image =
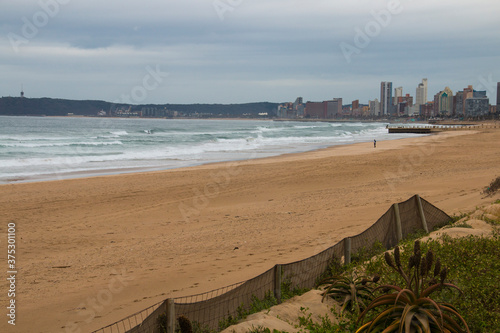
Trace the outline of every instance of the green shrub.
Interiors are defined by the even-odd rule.
[[[351,257],[351,261],[354,263],[361,263],[365,261],[369,260],[376,255],[383,253],[386,249],[384,245],[379,241],[376,241],[370,246],[360,248],[357,252],[352,254]]]
[[[277,300],[274,296],[273,293],[269,291],[265,295],[263,299],[259,299],[257,296],[252,296],[252,302],[248,308],[245,308],[243,304],[238,307],[236,311],[236,315],[229,314],[218,322],[219,332],[230,326],[236,324],[241,320],[245,318],[250,314],[256,313],[266,309],[268,309],[275,305],[279,304]]]
[[[158,316],[157,321],[157,328],[160,333],[166,333],[167,331],[167,316],[166,314],[162,314]]]
[[[306,313],[308,309],[306,308],[301,308],[301,312],[305,315],[299,317],[299,325],[295,327],[300,329],[300,332],[317,333],[338,333],[353,332],[356,328],[355,320],[355,316],[349,313],[342,314],[336,313],[332,307],[331,311],[338,319],[338,323],[333,323],[328,316],[320,316],[321,322],[317,323],[312,320],[312,313]]]
[[[461,221],[463,222],[451,224],[444,227],[445,228],[474,228],[465,221]]]
[[[180,333],[193,333],[193,328],[190,321],[187,317],[183,316],[179,316],[177,319],[179,325]]]
[[[448,271],[447,267],[442,267],[439,259],[435,260],[433,250],[428,250],[423,256],[419,240],[414,243],[413,255],[409,257],[407,270],[403,267],[399,247],[395,248],[393,257],[387,251],[384,256],[387,265],[404,279],[403,287],[388,284],[375,288],[383,290],[384,294],[379,296],[372,301],[359,317],[358,321],[363,321],[369,311],[378,310],[375,318],[368,321],[355,332],[404,332],[444,332],[455,333],[470,332],[467,323],[452,304],[431,299],[432,294],[446,287],[460,290],[457,286],[445,282]]]
[[[429,242],[428,246],[432,248],[452,269],[449,274],[449,280],[460,286],[465,296],[459,298],[446,292],[442,294],[442,299],[448,299],[452,300],[457,309],[462,313],[472,332],[500,332],[500,291],[499,287],[500,265],[500,238],[498,233],[494,233],[492,238],[476,237],[472,236],[453,239],[448,236],[442,237],[441,242],[435,241]]]
[[[498,284],[500,273],[500,228],[494,228],[492,237],[488,238],[472,236],[453,239],[446,235],[439,239],[421,243],[422,253],[431,248],[435,256],[439,258],[442,265],[450,268],[447,275],[447,280],[456,285],[462,290],[463,295],[451,290],[443,289],[440,293],[433,294],[436,301],[452,303],[465,320],[471,332],[476,333],[500,333],[500,290]],[[385,283],[396,285],[405,285],[405,280],[398,272],[388,266],[385,262],[384,256],[378,256],[374,259],[356,267],[357,271],[362,271],[368,276],[379,274],[383,279]],[[348,319],[349,311],[337,316],[344,322],[344,329],[340,329],[338,325],[311,324],[311,332],[324,332],[326,328],[331,332],[354,332],[358,326],[355,319]],[[400,258],[401,262],[407,262],[413,254],[414,242],[402,241],[400,247]],[[371,312],[367,313],[366,320],[373,320],[376,315]]]
[[[476,333],[493,332],[500,333],[500,290],[498,286],[498,276],[500,276],[500,237],[499,231],[494,231],[493,236],[489,238],[472,236],[460,238],[452,238],[446,235],[436,240],[430,240],[421,244],[422,250],[432,249],[436,257],[440,258],[442,264],[451,268],[448,274],[448,280],[459,287],[463,291],[463,295],[459,297],[456,292],[444,290],[435,299],[453,303],[468,324],[470,331]],[[386,265],[383,256],[364,265],[367,274],[380,274],[386,284],[403,285],[405,280],[396,272]],[[402,246],[401,261],[408,262],[410,256],[413,252],[409,243]]]
[[[358,314],[366,308],[367,304],[371,302],[373,298],[373,287],[370,285],[379,281],[378,275],[371,279],[364,276],[358,276],[355,272],[351,271],[348,273],[343,275],[339,275],[327,278],[320,282],[319,286],[326,286],[325,290],[322,294],[322,302],[326,297],[330,297],[341,304],[341,314],[347,309],[350,312]]]
[[[293,296],[298,296],[302,295],[310,290],[311,289],[307,288],[292,287],[292,283],[290,278],[285,278],[281,284],[281,301],[283,301],[295,297]]]

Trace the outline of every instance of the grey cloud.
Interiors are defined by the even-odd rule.
[[[500,5],[487,0],[442,2],[400,0],[404,10],[391,18],[358,54],[353,54],[351,63],[347,62],[339,46],[341,42],[353,45],[357,29],[365,29],[370,22],[376,22],[375,14],[386,9],[388,1],[356,0],[345,2],[326,0],[305,1],[289,0],[245,0],[232,2],[235,6],[220,18],[212,0],[86,1],[71,0],[26,44],[21,44],[19,53],[14,52],[7,39],[2,39],[0,45],[3,79],[0,83],[0,92],[13,95],[22,80],[28,88],[33,81],[31,95],[85,99],[90,98],[109,99],[134,85],[147,65],[160,65],[171,73],[167,84],[149,97],[154,103],[229,102],[268,100],[280,102],[301,95],[306,99],[343,97],[347,100],[358,98],[363,102],[378,97],[380,80],[393,80],[395,85],[404,85],[405,91],[414,94],[414,88],[422,77],[428,77],[432,88],[431,74],[435,75],[434,82],[440,84],[455,79],[460,86],[467,81],[477,81],[476,75],[492,75],[500,82],[500,73],[496,65],[499,59],[499,24],[492,13],[499,13]],[[0,16],[0,34],[4,37],[13,32],[22,36],[23,17],[30,19],[40,8],[36,0],[4,3]],[[29,75],[36,72],[36,79]]]

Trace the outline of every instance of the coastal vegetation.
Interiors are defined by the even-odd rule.
[[[272,293],[268,292],[262,300],[254,296],[252,298],[252,302],[247,310],[242,306],[238,307],[237,314],[236,316],[228,316],[219,322],[219,332],[237,323],[251,314],[257,313],[261,311],[270,309],[273,306],[277,305],[278,301]],[[283,301],[291,298],[297,295],[301,295],[310,289],[292,288],[291,286],[291,282],[285,279],[281,284],[281,300]],[[200,330],[205,333],[207,332],[206,328],[205,330]]]
[[[415,246],[407,240],[394,250],[394,259],[387,259],[392,256],[387,252],[353,268],[366,274],[379,274],[386,285],[375,288],[374,293],[383,291],[359,317],[356,311],[340,316],[338,324],[330,322],[325,317],[322,323],[307,322],[302,328],[312,332],[354,332],[353,328],[359,328],[357,332],[368,332],[369,325],[359,326],[359,318],[370,324],[397,323],[396,316],[409,318],[421,311],[429,316],[427,319],[418,319],[412,318],[413,321],[427,321],[436,325],[449,319],[451,323],[444,332],[464,332],[468,329],[472,332],[500,332],[500,291],[498,287],[498,277],[500,273],[500,231],[495,228],[491,237],[483,237],[473,236],[454,238],[444,235],[440,238],[419,243],[421,253],[427,252],[416,265]],[[403,305],[410,304],[411,311],[402,313]],[[409,262],[408,269],[404,273],[405,267],[401,262]],[[444,279],[450,280],[454,284],[444,283]],[[391,289],[397,293],[386,294]],[[432,302],[429,294],[435,294]],[[435,262],[432,270],[430,262]],[[447,311],[452,314],[445,317]],[[352,330],[345,330],[348,326]],[[381,319],[389,319],[387,322]]]
[[[351,271],[347,274],[343,275],[338,275],[327,278],[320,282],[319,286],[325,286],[325,290],[323,293],[323,301],[326,297],[330,297],[336,301],[342,306],[341,313],[342,313],[346,310],[353,312],[359,313],[364,310],[373,298],[373,287],[370,285],[379,281],[380,277],[377,275],[370,279],[364,276],[359,276],[355,271]]]
[[[438,238],[428,237],[422,232],[412,235],[401,242],[394,249],[387,251],[379,245],[375,245],[358,253],[358,263],[342,266],[335,262],[329,269],[330,277],[325,278],[318,284],[323,290],[323,298],[332,298],[340,306],[330,308],[336,320],[324,315],[320,321],[312,319],[312,313],[306,308],[302,308],[302,313],[295,327],[302,332],[324,333],[329,332],[466,332],[478,333],[483,332],[500,332],[500,290],[498,286],[498,276],[500,276],[500,231],[499,224],[500,216],[493,217],[479,209],[472,213],[455,216],[446,228],[472,228],[467,222],[472,223],[478,216],[493,227],[491,235],[481,236],[452,237],[445,233]],[[259,325],[250,332],[259,333],[279,332]],[[496,201],[490,208],[497,208],[500,201]]]
[[[360,315],[358,321],[363,321],[371,311],[375,311],[375,318],[368,321],[355,332],[377,332],[381,331],[390,332],[409,332],[413,330],[420,332],[469,332],[468,326],[463,318],[452,304],[432,299],[431,295],[445,288],[453,288],[461,291],[457,286],[445,282],[448,272],[447,267],[442,267],[439,259],[434,259],[433,249],[428,249],[425,255],[422,254],[419,239],[414,244],[413,254],[408,258],[408,265],[403,266],[399,246],[395,247],[393,255],[386,251],[384,257],[387,266],[397,273],[404,280],[401,285],[385,284],[375,288],[373,292],[381,290],[383,294],[376,297]]]
[[[488,186],[484,189],[483,193],[489,196],[490,196],[497,192],[500,188],[500,177],[496,177],[495,179],[491,181],[490,185]]]
[[[165,109],[178,112],[182,115],[188,117],[196,114],[208,117],[212,116],[217,117],[257,117],[259,113],[263,113],[274,114],[279,103],[260,102],[254,103],[232,104],[187,104],[137,105],[116,104],[110,102],[94,100],[73,100],[46,98],[31,98],[9,97],[2,97],[0,100],[0,115],[64,116],[71,114],[85,116],[96,116],[100,110],[107,112],[113,108],[120,107],[131,107],[131,111],[141,111],[143,107]]]
[[[248,308],[242,305],[238,307],[236,315],[229,315],[218,322],[218,330],[214,330],[195,322],[191,323],[189,319],[182,315],[177,318],[176,327],[176,332],[181,333],[214,333],[219,332],[237,323],[252,314],[267,310],[279,303],[275,296],[271,292],[267,292],[264,297],[265,298],[260,299],[256,296],[252,296],[252,301]],[[281,299],[282,301],[290,299],[298,295],[302,295],[310,289],[292,288],[290,280],[285,279],[281,284]],[[162,333],[167,332],[167,316],[163,314],[157,318],[157,330]]]

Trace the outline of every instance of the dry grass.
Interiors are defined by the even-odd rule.
[[[500,188],[500,177],[498,177],[492,181],[489,186],[484,189],[483,193],[489,196],[490,196],[497,192]]]

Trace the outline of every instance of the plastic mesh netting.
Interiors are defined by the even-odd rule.
[[[323,251],[309,258],[295,262],[277,266],[250,280],[201,294],[174,299],[176,316],[183,315],[204,331],[218,331],[221,323],[231,317],[235,318],[239,312],[247,310],[255,299],[262,299],[269,295],[273,295],[275,288],[285,282],[291,288],[313,288],[332,262],[343,258],[347,240],[343,240]],[[446,213],[416,195],[398,205],[402,236],[403,238],[423,228],[423,222],[418,203],[420,199],[429,232],[450,222],[450,218]],[[382,243],[385,248],[391,248],[399,242],[396,224],[396,212],[394,205],[365,231],[358,235],[351,237],[351,246],[350,250],[353,254],[365,248],[372,246],[377,241]],[[92,333],[134,333],[159,332],[157,323],[159,315],[167,313],[167,300]],[[281,269],[281,281],[276,284],[277,269]]]

